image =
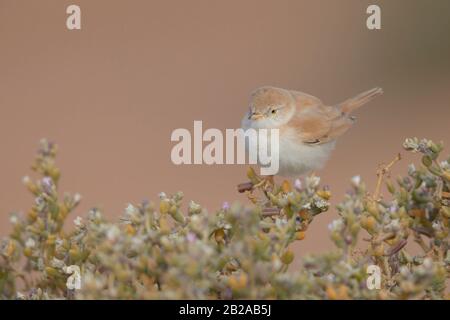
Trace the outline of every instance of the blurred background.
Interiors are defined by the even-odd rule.
[[[415,136],[445,141],[450,146],[450,0],[345,1],[319,0],[229,0],[152,1],[142,0],[42,0],[38,1],[0,0],[0,236],[9,232],[9,213],[27,210],[34,201],[21,182],[23,175],[31,175],[30,167],[39,139],[45,137],[59,144],[58,164],[62,171],[61,190],[81,193],[84,198],[76,213],[83,217],[91,207],[99,206],[111,220],[118,220],[128,202],[139,202],[144,199],[156,200],[159,192],[173,193],[179,190],[184,191],[186,200],[192,199],[214,212],[224,201],[248,203],[247,199],[236,192],[236,184],[246,181],[246,165],[217,166],[195,165],[174,166],[170,159],[172,129],[193,127],[193,120],[203,120],[204,128],[237,128],[248,104],[249,93],[258,86],[269,85],[298,90],[317,96],[328,104],[337,103],[375,86],[383,87],[385,94],[357,111],[358,122],[340,141],[326,168],[317,173],[333,192],[333,205],[342,199],[352,176],[360,175],[373,191],[377,166],[392,159],[400,150],[404,138]],[[299,254],[321,252],[332,248],[326,225],[337,216],[333,209],[317,218],[296,250]],[[66,27],[66,7],[71,4],[80,5],[82,14],[82,31],[69,31]],[[382,29],[374,31],[366,29],[366,9],[371,3],[381,6]],[[407,156],[394,168],[393,175],[406,173],[406,164],[418,158]]]

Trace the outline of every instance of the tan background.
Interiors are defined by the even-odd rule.
[[[335,202],[342,197],[352,176],[359,174],[373,187],[377,165],[392,158],[400,150],[404,137],[415,136],[450,141],[449,121],[450,111],[450,0],[424,1],[349,1],[280,1],[242,0],[224,1],[196,0],[183,1],[43,0],[36,1],[0,0],[0,233],[5,234],[9,229],[8,216],[11,211],[26,210],[34,201],[21,184],[21,178],[27,173],[39,139],[46,136],[60,145],[59,165],[63,169],[62,186],[64,190],[81,193],[84,197],[77,214],[82,215],[91,207],[100,206],[110,218],[117,220],[127,202],[137,202],[145,198],[156,199],[158,192],[184,190],[187,199],[195,199],[213,211],[225,201],[246,200],[235,192],[236,183],[245,181],[245,166],[174,166],[170,160],[170,134],[174,128],[191,128],[194,120],[204,120],[204,127],[235,128],[246,110],[249,92],[258,86],[268,84],[304,91],[318,96],[328,103],[335,103],[374,86],[384,87],[385,95],[359,111],[357,125],[340,140],[328,166],[320,173],[323,182],[331,186]],[[302,252],[318,252],[331,248],[326,226],[336,216],[334,211],[318,218],[298,248]],[[74,2],[82,7],[82,31],[68,31],[65,26],[66,7]],[[369,3],[378,3],[382,9],[382,31],[370,31],[365,28],[366,10]],[[396,172],[403,173],[410,158],[406,158]]]

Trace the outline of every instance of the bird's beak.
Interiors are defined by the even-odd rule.
[[[252,120],[256,120],[260,119],[264,117],[263,114],[259,113],[252,113],[249,115],[249,119]]]

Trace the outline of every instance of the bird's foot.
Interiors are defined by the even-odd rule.
[[[254,188],[261,188],[266,191],[271,191],[275,188],[274,176],[272,175],[269,176],[265,176],[261,178],[261,181],[254,185]]]

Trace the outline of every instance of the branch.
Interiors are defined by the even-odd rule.
[[[383,180],[384,176],[388,173],[393,165],[397,162],[401,160],[401,155],[400,153],[387,165],[382,167],[377,170],[377,177],[378,177],[376,186],[375,191],[373,195],[373,200],[378,201],[380,200],[381,187]]]

